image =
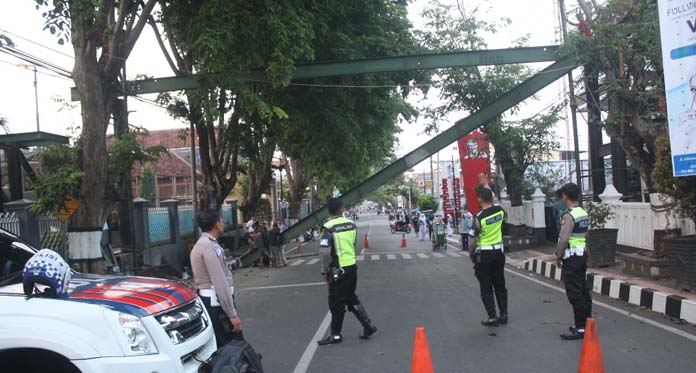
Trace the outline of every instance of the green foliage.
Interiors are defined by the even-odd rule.
[[[559,170],[548,163],[541,162],[531,164],[524,174],[524,181],[522,193],[525,200],[529,200],[536,189],[539,188],[546,196],[547,200],[554,200],[555,196],[555,191],[571,180]]]
[[[73,148],[66,145],[51,145],[44,148],[39,155],[39,159],[41,166],[41,171],[34,186],[37,197],[36,203],[31,206],[31,212],[36,214],[45,212],[56,213],[64,205],[66,196],[77,196],[79,192],[81,182],[84,174],[77,165],[75,152]]]
[[[607,204],[600,204],[589,202],[585,205],[585,210],[587,211],[589,219],[590,229],[600,229],[604,228],[606,224],[611,218],[615,216],[614,210],[612,206]]]
[[[271,202],[267,199],[260,199],[256,207],[256,211],[252,214],[256,216],[262,221],[270,221],[272,217],[272,211]]]
[[[608,0],[602,5],[588,12],[593,16],[591,23],[593,34],[591,38],[585,37],[582,32],[573,33],[566,44],[565,53],[573,56],[585,66],[585,72],[591,71],[599,77],[600,89],[608,105],[608,115],[603,122],[604,128],[610,137],[620,144],[633,164],[640,172],[642,178],[649,187],[654,187],[652,172],[657,156],[655,139],[667,133],[666,119],[660,109],[664,104],[664,80],[660,42],[657,1],[651,0],[636,0],[629,2],[622,0]],[[593,5],[583,2],[584,7],[589,10]],[[582,82],[578,84],[584,89]],[[600,98],[594,98],[599,102]]]
[[[430,210],[434,211],[437,210],[439,202],[437,198],[433,196],[429,195],[420,195],[418,198],[418,206],[421,211],[425,211]]]
[[[147,200],[154,204],[156,199],[155,178],[151,168],[147,166],[143,168],[142,174],[140,178],[139,191],[139,197]]]
[[[147,130],[138,128],[134,128],[120,137],[122,138],[114,138],[109,145],[109,159],[108,172],[111,178],[117,178],[122,174],[129,173],[136,162],[141,164],[158,160],[163,155],[168,154],[166,148],[162,146],[155,146],[143,149],[138,141],[138,136],[150,136]]]
[[[678,177],[673,177],[672,155],[671,155],[669,139],[666,135],[656,139],[657,159],[652,175],[656,185],[658,192],[670,196],[673,200],[677,211],[682,217],[691,219],[696,224],[696,176]]]

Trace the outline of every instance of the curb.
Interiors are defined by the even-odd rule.
[[[683,320],[689,323],[696,324],[696,300],[689,299],[679,296],[632,284],[629,282],[588,272],[586,276],[587,282],[591,284],[593,292],[626,302],[633,305],[642,307],[678,320]],[[537,258],[532,258],[524,262],[523,267],[526,270],[548,278],[560,281],[562,270],[553,263]]]

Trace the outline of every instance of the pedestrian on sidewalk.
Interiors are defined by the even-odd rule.
[[[508,301],[504,275],[505,259],[502,238],[502,229],[505,212],[499,205],[496,197],[489,185],[488,178],[484,173],[479,176],[481,185],[477,186],[476,192],[481,211],[475,216],[470,234],[469,253],[474,265],[475,273],[480,285],[481,298],[489,318],[480,322],[486,326],[496,326],[508,323]],[[496,315],[496,300],[498,305],[499,315]]]
[[[287,266],[287,261],[284,254],[281,241],[280,234],[280,229],[277,223],[274,223],[270,233],[271,253],[273,258],[272,263],[273,267],[276,268],[283,266],[283,267]]]
[[[448,213],[446,217],[447,237],[452,236],[452,235],[454,232],[454,220],[451,214]]]
[[[429,240],[432,240],[433,229],[434,219],[434,212],[431,212],[428,217],[427,221],[427,225],[428,229]]]
[[[203,233],[192,249],[190,259],[193,275],[194,285],[208,313],[216,339],[217,347],[221,348],[233,340],[244,340],[242,329],[242,323],[238,316],[234,299],[234,282],[232,274],[225,262],[224,252],[217,240],[224,231],[224,225],[216,211],[207,211],[198,214],[198,225]]]
[[[568,183],[561,188],[562,197],[567,209],[562,216],[560,233],[557,248],[555,252],[557,266],[562,269],[562,280],[565,286],[567,297],[573,309],[575,325],[570,327],[568,333],[561,334],[561,338],[565,340],[579,340],[584,338],[586,319],[592,317],[592,304],[590,284],[586,282],[586,274],[588,255],[586,248],[586,236],[589,229],[589,218],[587,213],[583,208],[578,206],[580,194],[578,186],[573,183]]]
[[[357,226],[351,221],[343,217],[344,208],[341,200],[337,198],[330,198],[327,203],[330,218],[324,225],[319,250],[322,266],[322,274],[329,288],[329,307],[332,314],[330,335],[318,342],[319,345],[325,345],[341,343],[342,339],[341,331],[346,310],[351,311],[363,327],[363,332],[360,338],[367,339],[376,332],[377,328],[373,325],[356,294],[357,280],[357,265],[355,247],[357,236]]]
[[[418,236],[419,236],[420,232],[419,229],[420,223],[419,219],[419,214],[417,213],[413,213],[412,218],[413,226],[415,235]]]

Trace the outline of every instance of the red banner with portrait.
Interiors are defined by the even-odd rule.
[[[472,214],[476,214],[480,210],[475,193],[475,187],[479,182],[479,176],[482,172],[490,176],[491,164],[491,155],[488,141],[486,141],[486,135],[479,130],[475,130],[458,140],[458,146],[467,205],[468,209]]]

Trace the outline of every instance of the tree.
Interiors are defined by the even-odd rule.
[[[122,69],[157,2],[156,0],[137,1],[133,0],[110,1],[74,0],[35,0],[37,9],[42,9],[45,22],[44,28],[57,36],[59,45],[68,41],[72,42],[75,59],[73,70],[73,79],[80,97],[82,120],[82,132],[78,150],[77,165],[84,175],[80,187],[79,195],[80,205],[72,219],[73,226],[90,228],[102,226],[106,218],[106,207],[109,198],[107,194],[108,182],[108,158],[106,132],[119,91]]]
[[[599,86],[600,97],[595,97],[596,103],[608,109],[608,115],[602,123],[607,134],[623,148],[634,167],[638,169],[643,180],[650,189],[655,189],[657,181],[653,179],[653,172],[657,159],[656,139],[667,135],[666,119],[664,113],[664,79],[660,46],[657,2],[652,0],[610,0],[601,6],[581,0],[577,1],[582,11],[582,18],[591,20],[589,24],[592,32],[590,39],[583,33],[578,33],[571,36],[565,49],[567,53],[574,56],[585,66],[600,75]]]
[[[673,177],[672,157],[670,149],[669,136],[662,136],[656,140],[657,160],[653,172],[652,177],[657,187],[657,191],[667,195],[672,198],[672,205],[681,216],[690,219],[696,224],[696,176],[678,177]]]
[[[428,195],[421,195],[418,199],[418,206],[421,211],[426,211],[430,210],[434,211],[437,210],[438,206],[438,200],[436,197]]]
[[[278,146],[290,160],[291,198],[291,216],[297,216],[299,204],[314,177],[321,186],[313,196],[325,197],[335,186],[345,191],[366,177],[390,155],[399,129],[397,125],[399,120],[410,120],[414,118],[414,109],[403,100],[412,89],[411,84],[424,80],[427,74],[412,73],[370,74],[307,80],[295,83],[280,91],[279,105],[288,113],[288,119],[282,123],[283,136]],[[417,44],[412,37],[405,4],[388,0],[372,1],[361,0],[341,3],[326,9],[327,22],[331,27],[318,29],[311,45],[318,61],[342,60],[413,53],[417,48]]]
[[[247,173],[249,192],[242,209],[247,214],[270,179],[270,164],[276,141],[266,137],[270,125],[275,127],[285,116],[282,110],[266,101],[269,97],[267,87],[273,89],[288,82],[296,60],[313,58],[307,42],[313,37],[312,23],[315,19],[312,2],[302,3],[290,0],[272,2],[209,0],[201,1],[173,0],[161,2],[162,14],[159,20],[163,26],[163,34],[159,31],[155,17],[150,17],[149,22],[172,70],[178,76],[190,76],[194,74],[217,73],[215,78],[204,79],[202,89],[185,91],[183,98],[164,94],[160,99],[169,106],[173,116],[186,119],[193,125],[198,136],[203,186],[198,196],[200,209],[206,208],[209,196],[214,196],[216,207],[220,206],[237,182],[238,170]],[[239,74],[257,69],[266,71],[270,84],[245,84],[238,79]],[[240,165],[240,159],[246,159],[245,165]]]
[[[152,171],[151,167],[147,166],[143,170],[140,178],[139,193],[139,197],[150,201],[154,203],[156,198],[155,182],[155,178]]]
[[[551,108],[532,117],[518,121],[505,122],[502,115],[486,123],[482,129],[495,149],[495,160],[503,172],[513,207],[522,205],[523,176],[527,167],[559,146],[551,139],[552,129],[559,118],[560,106]],[[431,120],[425,131],[436,131],[442,121],[446,121],[450,112],[457,111],[464,111],[472,114],[482,109],[499,97],[512,89],[531,76],[532,71],[524,65],[502,65],[443,70],[434,79],[434,87],[440,91],[441,104],[425,108],[425,117]],[[492,23],[477,19],[477,9],[457,17],[452,16],[452,6],[444,5],[436,1],[422,14],[426,20],[425,30],[417,32],[417,36],[426,49],[439,52],[448,52],[458,50],[480,50],[488,48],[485,39],[486,34],[493,34],[511,21],[503,18],[500,23]],[[521,38],[514,44],[521,46],[527,38]],[[513,108],[510,113],[516,113],[518,108]]]

